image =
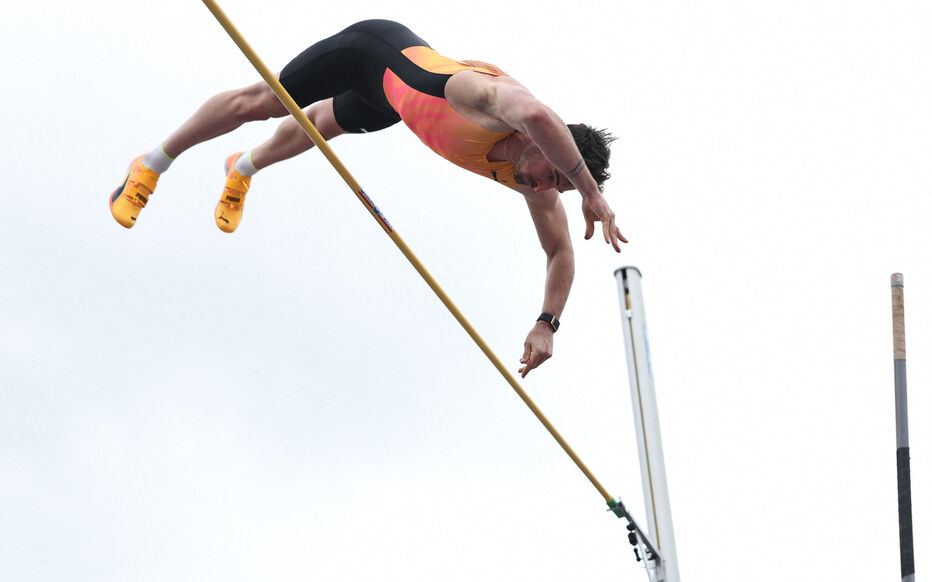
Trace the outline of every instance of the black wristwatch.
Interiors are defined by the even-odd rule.
[[[542,321],[550,324],[554,332],[555,332],[559,329],[560,323],[558,319],[555,316],[548,313],[543,313],[538,317],[537,321]]]

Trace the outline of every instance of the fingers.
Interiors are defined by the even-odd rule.
[[[526,364],[526,365],[519,369],[519,373],[522,379],[526,377],[528,373],[539,365],[539,362],[535,362],[533,359]]]
[[[585,239],[588,240],[593,236],[595,222],[602,222],[603,238],[606,243],[611,245],[617,253],[621,252],[620,243],[627,243],[628,241],[617,226],[615,222],[615,216],[609,207],[600,208],[601,212],[597,212],[591,208],[584,206],[584,217],[586,221],[586,228]]]
[[[601,197],[584,198],[583,205],[583,213],[586,224],[585,240],[590,239],[594,233],[595,222],[601,222],[603,230],[603,238],[606,243],[611,244],[615,251],[621,253],[619,242],[628,243],[627,239],[624,237],[615,223],[615,214],[607,204]]]
[[[537,366],[535,355],[529,343],[525,343],[525,354],[521,359],[521,363],[526,364],[519,369],[519,373],[523,379],[528,373]]]
[[[621,252],[620,246],[618,240],[615,236],[618,230],[613,220],[603,222],[603,233],[606,243],[610,243],[617,253]]]
[[[525,342],[524,353],[520,359],[520,362],[526,365],[521,367],[518,371],[523,379],[526,375],[532,368],[529,363],[532,353],[531,347],[529,342]]]
[[[518,370],[518,371],[522,379],[526,377],[529,372],[537,367],[552,356],[551,354],[543,351],[537,351],[531,350],[530,356],[525,355],[521,360],[521,363],[527,364]]]

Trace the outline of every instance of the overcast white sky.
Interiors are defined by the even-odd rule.
[[[166,173],[136,228],[126,232],[111,219],[105,203],[131,158],[155,146],[211,94],[257,80],[257,76],[200,1],[0,3],[0,184],[0,270],[0,579],[6,581],[361,580],[646,580],[626,541],[624,527],[391,244],[324,159],[315,152],[257,174],[242,227],[230,237],[212,225],[226,155],[256,145],[274,130],[275,122],[258,123],[188,152]],[[607,196],[630,243],[619,257],[601,242],[585,241],[577,193],[564,194],[577,253],[577,276],[552,359],[526,379],[526,389],[606,487],[644,518],[614,270],[629,263],[641,268],[682,579],[687,580],[891,580],[899,578],[889,275],[905,273],[916,562],[920,577],[932,564],[932,430],[932,260],[932,6],[927,2],[479,2],[463,5],[348,0],[319,7],[307,2],[225,0],[222,5],[269,67],[278,69],[308,44],[362,18],[383,17],[405,22],[446,56],[494,61],[567,119],[608,127],[618,135]],[[523,339],[540,310],[545,261],[519,196],[440,160],[401,125],[382,133],[333,141],[336,152],[500,357],[517,369]]]

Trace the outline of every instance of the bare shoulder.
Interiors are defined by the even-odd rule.
[[[470,70],[456,72],[447,82],[444,90],[447,100],[457,104],[461,104],[480,109],[485,109],[493,103],[497,92],[504,88],[526,90],[518,81],[507,75],[496,76]]]
[[[452,86],[481,86],[510,85],[523,86],[515,79],[508,74],[495,75],[472,70],[463,70],[455,72],[447,84],[447,91]]]
[[[514,129],[504,121],[498,110],[498,105],[501,91],[526,91],[526,88],[510,76],[495,76],[469,70],[465,70],[456,73],[447,81],[444,91],[445,97],[449,104],[460,114],[481,126],[492,131],[506,131]]]

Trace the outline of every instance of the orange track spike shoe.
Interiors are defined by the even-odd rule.
[[[159,178],[159,174],[143,165],[142,160],[144,156],[140,155],[132,161],[122,184],[111,194],[109,202],[111,213],[118,223],[127,228],[132,228],[135,224],[139,213],[146,205],[150,196],[153,192]]]
[[[227,177],[223,193],[215,209],[215,221],[218,227],[224,232],[231,233],[236,230],[242,218],[245,198],[251,183],[251,177],[245,177],[235,170],[235,164],[243,153],[239,152],[228,157],[225,164]]]

